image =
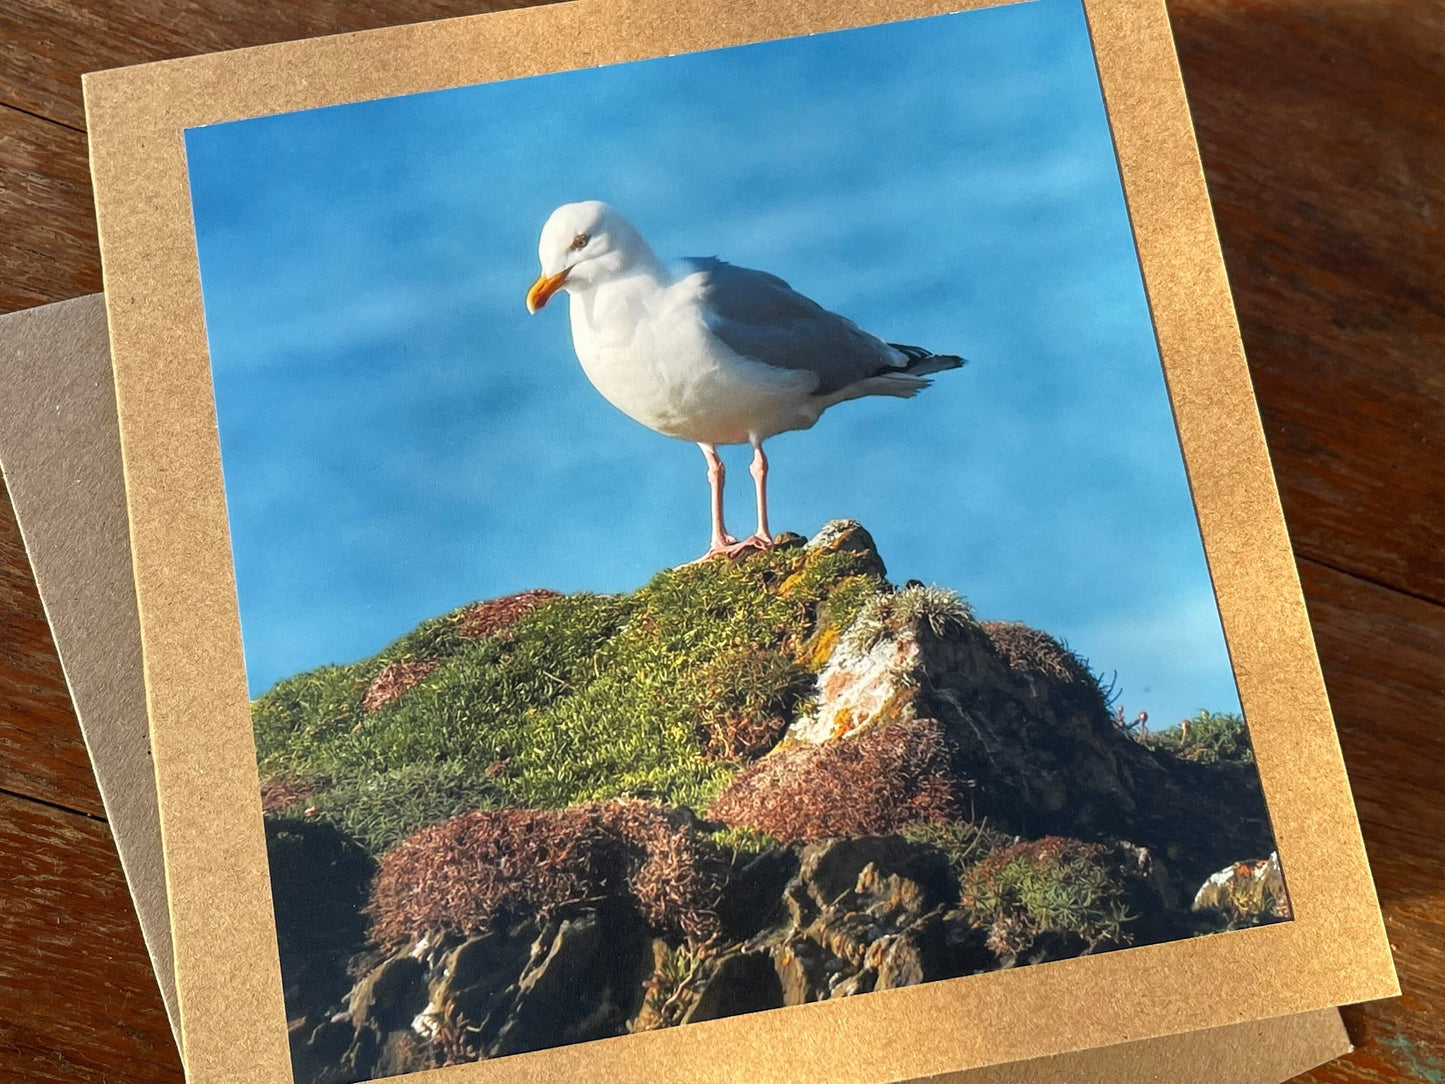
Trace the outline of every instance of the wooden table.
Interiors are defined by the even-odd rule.
[[[1445,477],[1441,403],[1445,401],[1445,231],[1442,227],[1442,114],[1445,102],[1441,7],[1425,0],[1173,0],[1171,14],[1254,378],[1305,591],[1405,995],[1345,1013],[1358,1050],[1306,1076],[1316,1081],[1441,1080],[1445,1064],[1442,870],[1445,866]],[[171,1081],[181,1071],[7,497],[0,509],[0,1079]],[[85,71],[201,52],[479,11],[488,5],[462,0],[139,0],[0,0],[0,312],[101,289],[79,79]]]

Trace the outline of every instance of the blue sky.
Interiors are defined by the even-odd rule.
[[[537,233],[556,204],[599,197],[623,210],[663,256],[711,255],[769,271],[884,337],[971,359],[914,400],[871,399],[837,406],[812,430],[771,440],[773,529],[811,533],[831,517],[857,517],[874,533],[895,582],[913,578],[957,588],[984,618],[1024,620],[1062,637],[1106,676],[1116,674],[1123,705],[1162,724],[1199,710],[1239,707],[1170,412],[1079,0],[1034,0],[1012,6],[727,50],[236,122],[187,131],[187,146],[248,674],[253,695],[300,669],[367,656],[423,619],[469,601],[530,587],[623,591],[706,548],[709,503],[698,449],[652,433],[615,411],[588,384],[572,352],[564,304],[528,317],[522,295],[537,273]],[[740,536],[752,527],[745,449],[728,449],[730,525]]]

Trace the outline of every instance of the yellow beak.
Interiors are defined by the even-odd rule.
[[[526,297],[526,305],[529,313],[534,314],[546,305],[549,300],[564,284],[568,275],[568,269],[564,269],[552,276],[542,275],[536,280],[528,291]]]

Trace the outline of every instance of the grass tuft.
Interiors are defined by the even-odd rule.
[[[1217,763],[1222,761],[1253,763],[1254,757],[1244,720],[1239,714],[1210,712],[1201,710],[1198,715],[1171,728],[1151,732],[1136,739],[1148,748],[1171,755],[1179,759],[1201,763]]]
[[[911,586],[897,592],[871,595],[858,609],[857,615],[843,638],[843,646],[852,653],[865,654],[882,640],[913,626],[927,626],[935,636],[946,639],[954,636],[973,623],[973,614],[967,602],[952,589],[933,586]]]

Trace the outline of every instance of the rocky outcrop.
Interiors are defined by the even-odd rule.
[[[653,940],[639,913],[622,902],[607,900],[594,907],[573,906],[540,927],[530,922],[465,938],[424,939],[373,966],[356,983],[344,1008],[319,1023],[293,1022],[293,1057],[299,1078],[327,1081],[397,1075],[444,1063],[519,1053],[619,1034],[642,1006],[643,986],[652,966]]]
[[[1288,918],[1289,905],[1245,731],[1237,719],[1205,713],[1178,734],[1133,735],[1120,728],[1090,667],[1051,635],[1016,623],[978,620],[956,592],[911,583],[895,590],[867,530],[839,520],[808,541],[788,536],[770,553],[665,573],[631,596],[560,596],[541,590],[476,604],[424,624],[370,661],[296,676],[259,700],[255,713],[267,778],[268,837],[296,1079],[331,1084],[917,984]],[[400,747],[428,750],[369,777],[366,765]],[[335,732],[335,751],[316,737]]]
[[[788,729],[777,749],[732,779],[709,813],[730,824],[758,825],[786,840],[852,832],[897,830],[903,821],[944,821],[963,814],[1024,837],[1062,835],[1088,839],[1124,838],[1171,856],[1181,884],[1195,882],[1233,855],[1259,850],[1270,838],[1263,796],[1252,764],[1187,762],[1147,750],[1114,725],[1103,691],[1084,663],[1046,633],[1013,623],[977,623],[959,596],[939,588],[913,587],[869,600],[820,673],[816,700]]]
[[[958,887],[945,855],[931,846],[912,843],[898,836],[830,840],[810,845],[801,851],[799,873],[783,890],[787,921],[753,938],[752,945],[768,952],[780,977],[785,1004],[799,1004],[971,973],[997,966],[965,914],[957,908]]]

